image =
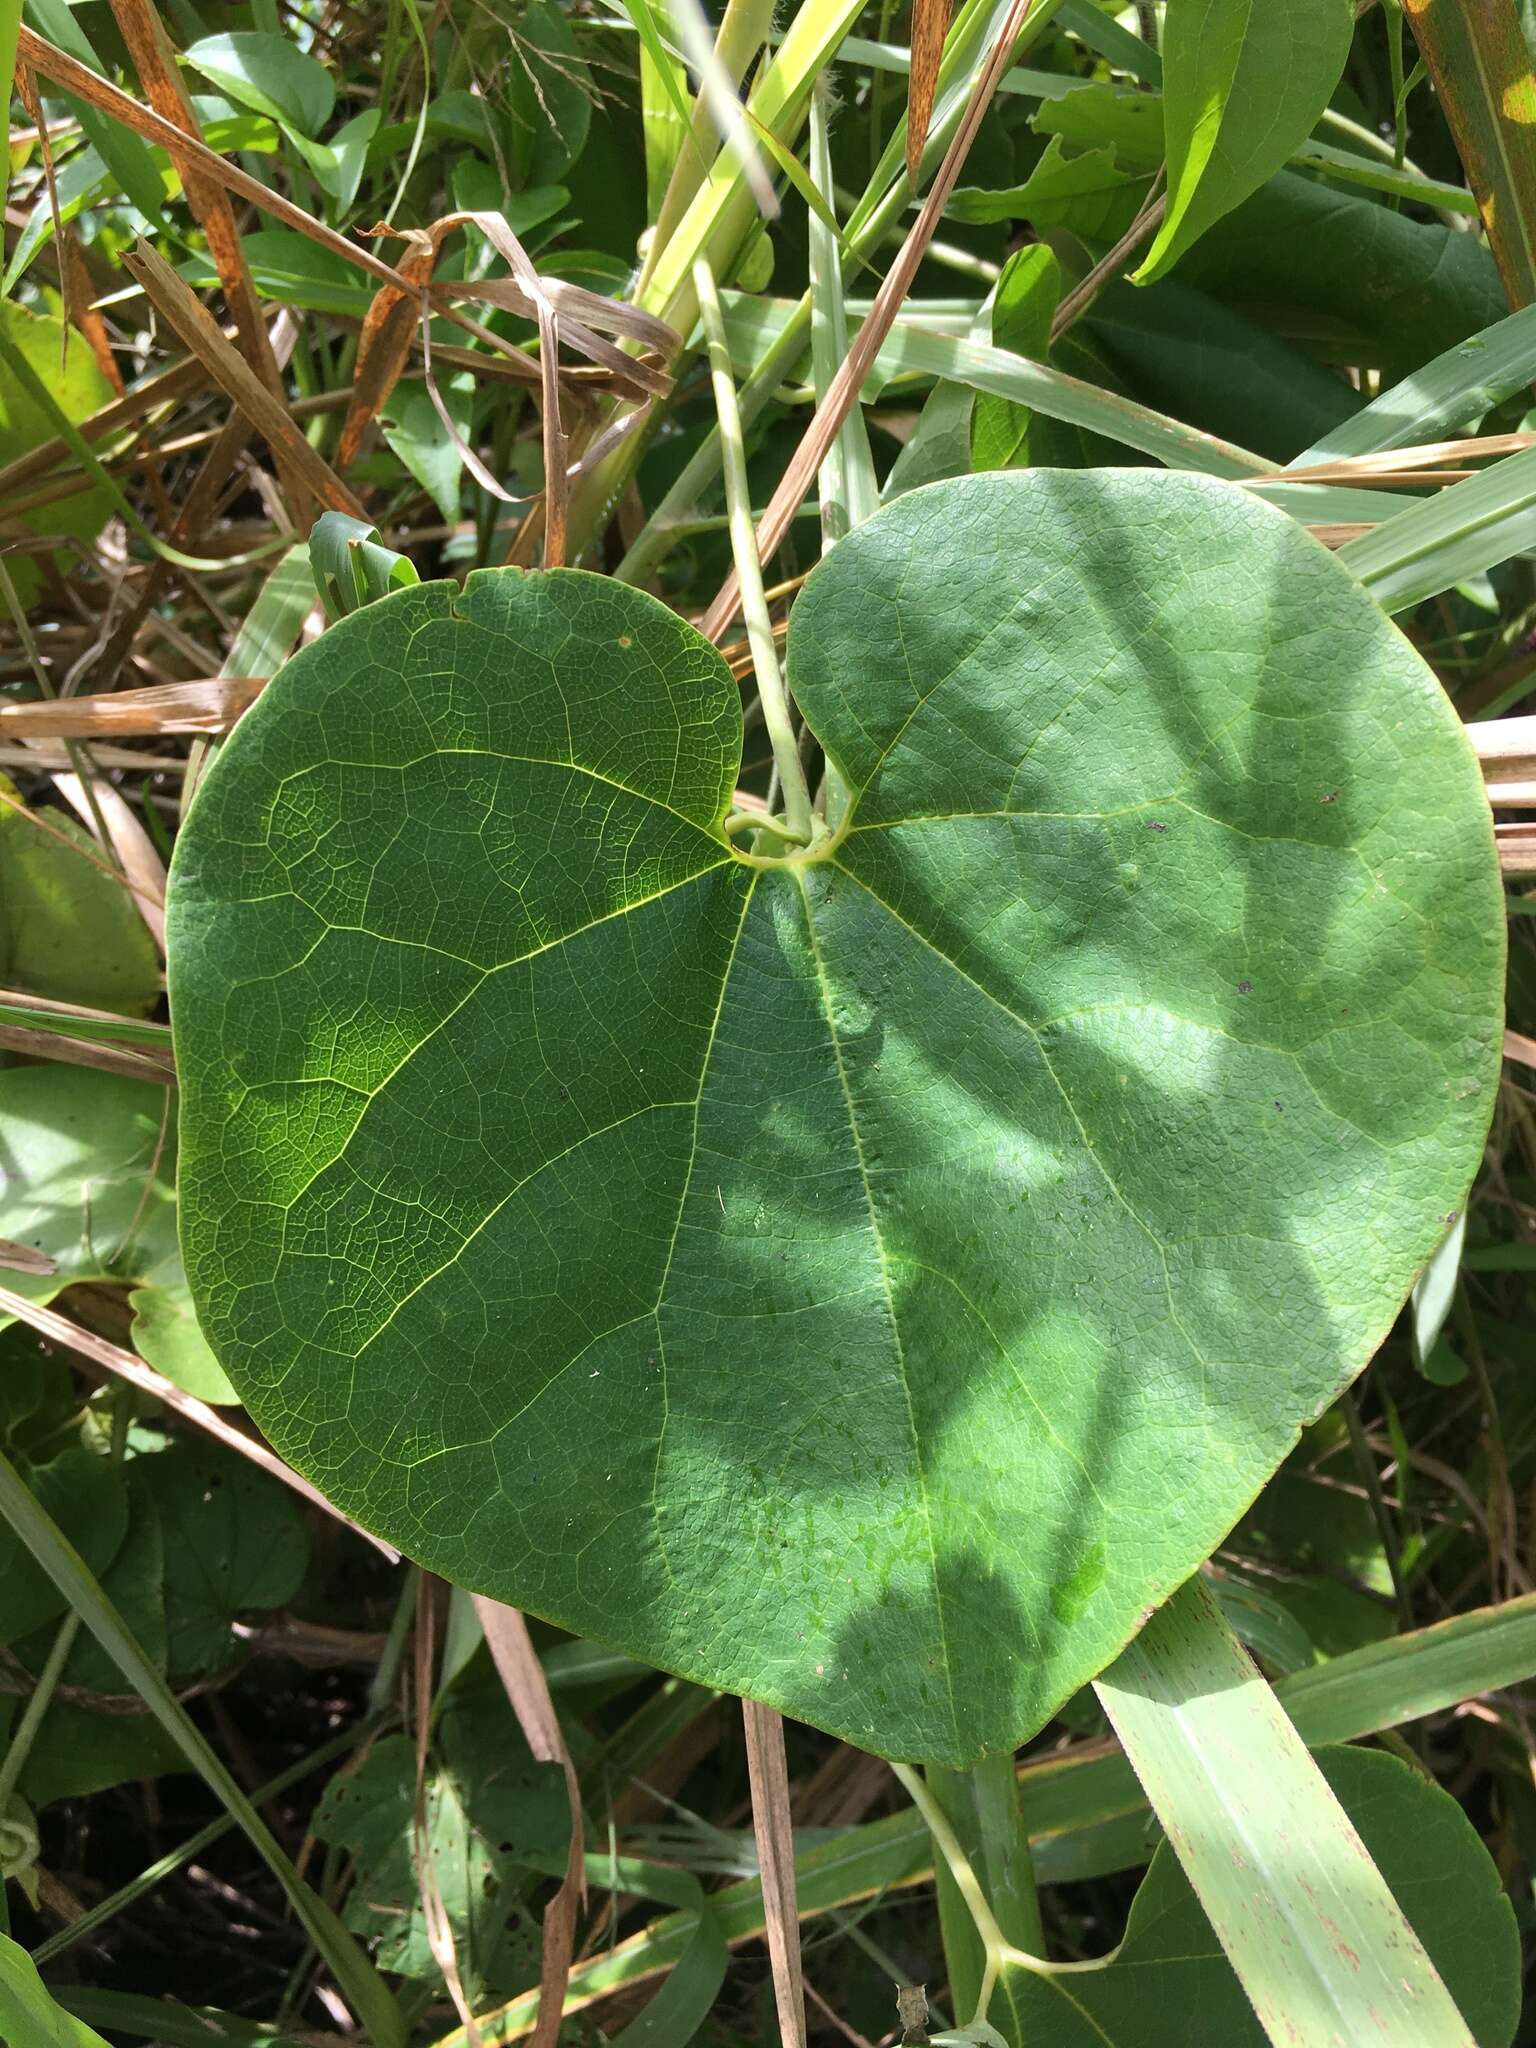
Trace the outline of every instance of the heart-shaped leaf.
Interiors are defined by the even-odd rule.
[[[693,1677],[761,1698],[876,1751],[960,1762],[1016,1744],[1112,1655],[1233,1524],[1298,1432],[1370,1356],[1462,1198],[1479,1153],[1495,1078],[1504,928],[1489,816],[1474,756],[1429,670],[1339,566],[1289,520],[1230,486],[1181,474],[1028,472],[967,478],[907,495],[838,545],[796,603],[787,661],[797,702],[854,795],[840,831],[788,860],[741,853],[723,834],[742,741],[737,689],[716,652],[658,601],[582,572],[494,572],[396,593],[340,623],[292,661],[239,726],[195,801],[172,868],[170,980],[183,1094],[183,1233],[190,1279],[209,1337],[264,1430],[337,1503],[441,1574]]]

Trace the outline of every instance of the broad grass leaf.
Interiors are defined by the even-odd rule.
[[[1434,676],[1346,573],[1288,518],[1229,485],[1185,474],[1020,472],[971,477],[909,494],[849,535],[812,575],[791,618],[787,671],[801,709],[853,793],[844,836],[802,860],[754,866],[722,837],[742,746],[738,690],[716,652],[656,600],[581,572],[493,572],[394,594],[344,621],[291,661],[221,750],[179,838],[170,891],[170,988],[183,1093],[183,1245],[204,1328],[263,1430],[340,1505],[443,1575],[687,1676],[757,1697],[876,1751],[955,1762],[1016,1745],[1124,1644],[1141,1614],[1193,1571],[1384,1335],[1477,1166],[1497,1075],[1505,925],[1478,763]]]
[[[1509,2048],[1521,2008],[1519,1942],[1514,1915],[1489,1854],[1457,1802],[1430,1780],[1390,1755],[1353,1747],[1321,1751],[1316,1758],[1481,2048]],[[1006,1973],[992,2015],[1009,2039],[1050,2041],[1054,2048],[1262,2048],[1267,2038],[1170,1847],[1163,1842],[1137,1892],[1123,1943],[1101,1969],[1076,1970],[1046,1979],[1017,1970]]]

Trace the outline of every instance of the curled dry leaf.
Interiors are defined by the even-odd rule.
[[[911,67],[909,77],[906,159],[909,178],[914,188],[918,181],[933,107],[943,49],[952,11],[952,0],[913,0],[910,34]]]

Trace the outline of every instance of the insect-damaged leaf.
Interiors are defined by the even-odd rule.
[[[759,1697],[873,1750],[959,1762],[1026,1737],[1214,1547],[1312,1416],[1368,1358],[1463,1197],[1495,1083],[1504,925],[1478,764],[1431,673],[1340,567],[1285,517],[1228,485],[1181,474],[1025,472],[973,477],[911,493],[852,533],[810,578],[790,622],[790,685],[854,796],[845,832],[808,859],[753,866],[722,836],[742,744],[738,691],[715,651],[656,600],[581,572],[494,572],[399,592],[344,621],[289,663],[220,752],[179,840],[171,885],[171,990],[183,1094],[183,1230],[190,1277],[209,1336],[263,1430],[343,1507],[446,1576],[685,1674]]]

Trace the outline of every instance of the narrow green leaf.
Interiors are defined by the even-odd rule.
[[[1161,84],[1164,73],[1163,60],[1155,49],[1125,27],[1093,0],[1064,0],[1060,18],[1062,26],[1116,67],[1154,86]]]
[[[227,676],[269,676],[275,673],[292,649],[317,594],[309,547],[296,543],[266,576],[238,631],[222,671]]]
[[[17,44],[22,10],[22,0],[0,0],[0,79],[11,79],[14,73]],[[9,178],[9,126],[11,93],[6,91],[0,111],[0,162],[4,163]]]
[[[1265,4],[1265,0],[1167,0],[1164,49],[1168,204],[1164,222],[1135,280],[1145,284],[1164,274],[1215,219],[1235,208],[1278,170],[1319,119],[1342,73],[1352,40],[1354,12],[1351,0],[1286,0],[1284,5]]]
[[[0,1455],[0,1514],[175,1742],[190,1766],[234,1816],[284,1892],[295,1915],[378,2048],[405,2048],[405,2029],[400,2010],[386,1986],[329,1908],[300,1878],[263,1819],[123,1623],[93,1575],[7,1459]]]
[[[829,205],[834,188],[829,129],[830,113],[827,94],[818,87],[810,113],[810,166],[818,201],[809,223],[812,366],[818,400],[826,393],[849,349],[847,310],[838,253],[843,236]],[[855,405],[839,432],[818,475],[824,552],[873,513],[879,504],[879,489],[862,406]]]
[[[1430,443],[1473,427],[1480,417],[1536,379],[1536,306],[1518,311],[1456,345],[1409,375],[1297,456],[1289,467],[1300,468],[1337,459]]]
[[[622,0],[641,43],[642,117],[646,159],[648,203],[647,220],[654,226],[674,168],[691,132],[693,108],[685,67],[667,46],[648,0]]]
[[[1235,479],[1266,474],[1271,466],[1262,458],[1111,392],[1005,350],[933,330],[913,319],[898,319],[880,353],[879,364],[889,375],[908,370],[939,377],[1003,398],[1149,454],[1173,469],[1194,470],[1213,477]]]
[[[86,2024],[56,2004],[27,1953],[6,1936],[0,1934],[0,2039],[18,2048],[108,2048],[108,2044]]]
[[[1298,145],[1288,161],[1295,167],[1314,170],[1327,178],[1447,212],[1459,214],[1476,214],[1476,200],[1464,187],[1425,177],[1423,173],[1310,139]]]
[[[1383,522],[1373,531],[1347,542],[1338,555],[1388,613],[1400,612],[1536,547],[1536,448],[1529,448],[1498,462]]]
[[[120,190],[157,231],[171,233],[162,214],[165,187],[154,154],[138,135],[94,108],[66,94],[61,94],[88,140],[112,172]],[[58,48],[102,75],[108,75],[67,0],[24,0],[24,12],[34,27]]]
[[[1095,1686],[1185,1872],[1271,2040],[1280,2048],[1299,2042],[1415,2043],[1433,2048],[1472,2048],[1472,2037],[1426,1952],[1279,1701],[1225,1626],[1206,1588],[1196,1579],[1160,1610]]]
[[[129,1018],[88,1016],[10,1001],[0,1002],[0,1021],[18,1024],[34,1029],[54,1031],[91,1042],[133,1044],[168,1050],[171,1043],[170,1027]]]

